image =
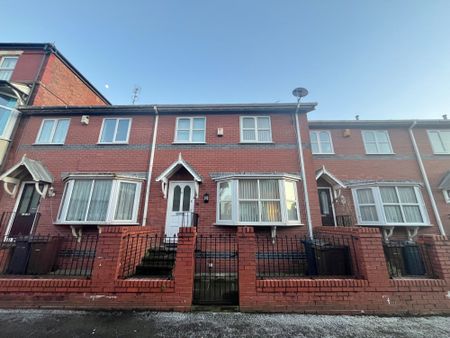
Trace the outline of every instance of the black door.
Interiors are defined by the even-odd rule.
[[[9,237],[25,236],[30,234],[31,231],[36,218],[37,210],[41,197],[35,188],[35,183],[30,183],[24,185],[19,204],[16,213],[15,212],[13,223],[9,235]]]
[[[333,208],[331,196],[331,189],[325,188],[319,188],[318,191],[320,207],[322,221],[322,225],[325,226],[334,226],[335,224]]]

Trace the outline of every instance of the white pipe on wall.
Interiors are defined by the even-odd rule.
[[[311,216],[310,211],[310,207],[306,176],[305,171],[303,151],[302,143],[301,138],[301,134],[299,122],[298,113],[300,102],[298,102],[297,108],[295,114],[296,129],[297,133],[297,138],[299,157],[301,172],[303,186],[305,203],[306,209],[306,213],[308,232],[310,238],[313,239],[313,232]]]
[[[151,150],[148,173],[147,172],[147,177],[145,197],[143,214],[142,221],[142,226],[146,226],[147,222],[148,210],[148,206],[150,194],[151,182],[154,162],[154,158],[156,145],[159,117],[157,106],[155,104],[154,108],[155,114],[155,118],[153,134]]]
[[[410,137],[421,173],[425,184],[426,189],[430,199],[433,212],[436,219],[437,224],[440,231],[441,235],[446,236],[445,232],[439,213],[434,197],[428,178],[422,159],[420,153],[419,149],[417,144],[412,130],[415,126],[417,122],[415,120],[409,128],[409,133]]]

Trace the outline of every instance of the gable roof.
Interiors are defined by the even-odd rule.
[[[75,73],[77,77],[99,97],[106,105],[111,105],[111,102],[90,82],[87,79],[56,47],[54,43],[0,43],[0,50],[22,50],[26,51],[33,50],[41,50],[45,52],[48,52],[53,54],[71,70]]]
[[[156,182],[162,181],[166,181],[175,173],[182,167],[184,167],[191,175],[194,179],[194,180],[198,182],[202,182],[202,179],[200,175],[196,172],[194,168],[185,161],[182,157],[181,153],[179,153],[179,155],[178,160],[174,162],[156,178]]]
[[[346,185],[326,169],[325,166],[321,166],[323,167],[316,171],[316,181],[320,178],[324,179],[325,181],[334,187],[345,188],[346,188]]]
[[[0,181],[10,178],[20,180],[27,179],[28,174],[32,177],[33,181],[38,182],[49,183],[49,184],[53,183],[53,177],[47,169],[43,165],[40,161],[33,160],[28,158],[25,155],[21,160],[21,161],[1,175],[0,176]]]

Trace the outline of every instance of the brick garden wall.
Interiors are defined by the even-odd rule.
[[[433,268],[437,275],[437,279],[389,279],[379,232],[375,229],[358,228],[336,229],[317,229],[316,234],[348,237],[352,236],[356,243],[357,262],[360,275],[355,278],[287,278],[256,279],[256,245],[255,234],[252,227],[240,227],[237,234],[237,242],[239,254],[239,298],[241,311],[260,312],[293,312],[343,314],[450,314],[449,286],[450,278],[450,243],[446,237],[431,235],[420,236],[419,241],[430,244]],[[194,228],[182,228],[179,237],[177,256],[172,280],[152,279],[120,279],[120,273],[124,259],[126,236],[139,233],[144,234],[147,230],[128,227],[104,227],[100,236],[91,280],[62,278],[52,279],[0,278],[0,307],[18,308],[29,307],[92,309],[142,309],[187,311],[191,309],[194,271],[194,255],[196,232]]]
[[[339,229],[331,228],[323,228],[317,229],[318,233],[322,232],[336,236],[352,236],[357,239],[356,251],[359,270],[361,274],[360,279],[319,279],[297,278],[256,280],[256,262],[255,257],[256,251],[255,238],[252,228],[239,229],[238,237],[239,253],[239,265],[240,307],[241,311],[258,312],[293,312],[343,314],[447,314],[450,310],[449,283],[450,267],[450,243],[447,238],[435,235],[419,237],[434,247],[434,258],[433,266],[438,272],[438,279],[405,279],[397,280],[389,279],[380,234],[377,229],[359,228]]]

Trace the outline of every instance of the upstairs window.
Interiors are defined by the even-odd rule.
[[[9,139],[15,124],[16,118],[17,120],[18,113],[15,109],[17,103],[16,99],[6,95],[0,94],[0,138]]]
[[[313,154],[332,154],[334,153],[332,141],[331,134],[330,132],[326,130],[321,130],[323,131],[310,131],[311,149]]]
[[[296,184],[294,181],[273,178],[275,179],[237,179],[220,182],[218,183],[217,218],[218,224],[233,224],[238,225],[242,224],[257,225],[281,225],[290,223],[299,224],[299,218]]]
[[[177,118],[176,122],[175,143],[205,143],[206,118],[202,117],[182,117]]]
[[[136,223],[137,221],[137,213],[141,186],[138,182],[122,180],[100,179],[74,179],[67,182],[59,216],[59,223],[66,223]]]
[[[99,143],[104,144],[128,143],[131,123],[131,118],[104,118]]]
[[[11,77],[17,62],[18,58],[17,56],[6,56],[0,59],[0,80],[2,80],[9,81]]]
[[[362,133],[363,140],[366,152],[366,154],[392,154],[393,150],[390,141],[389,135],[387,130],[363,130]]]
[[[64,144],[68,130],[70,121],[69,119],[44,119],[42,122],[41,127],[36,140],[36,144]]]
[[[429,223],[425,206],[419,188],[414,186],[381,186],[377,187],[372,187],[358,188],[353,190],[355,204],[357,211],[358,220],[360,224],[375,225],[425,225]]]
[[[241,138],[241,142],[254,143],[252,142],[261,143],[268,143],[272,142],[271,121],[269,116],[261,116],[257,117],[249,116],[243,116],[240,120]]]
[[[434,154],[450,154],[450,130],[429,130],[428,133]]]

